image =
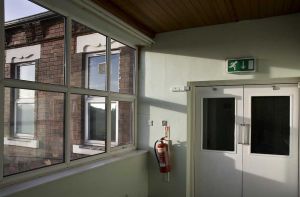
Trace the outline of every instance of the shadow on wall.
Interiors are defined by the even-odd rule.
[[[150,98],[148,97],[141,97],[139,101],[143,103],[144,104],[148,104],[149,106],[153,106],[167,110],[169,110],[177,112],[186,114],[187,112],[187,106],[185,105],[178,104],[163,100]]]
[[[138,147],[140,148],[149,150],[148,158],[149,176],[149,197],[155,197],[164,195],[169,196],[180,197],[185,196],[186,172],[186,149],[187,143],[180,141],[172,141],[171,149],[171,160],[172,170],[170,174],[170,182],[166,182],[164,175],[159,172],[159,168],[157,162],[154,152],[154,144],[156,140],[161,138],[164,134],[163,129],[161,122],[162,118],[167,114],[177,113],[182,114],[186,114],[187,110],[186,105],[183,105],[163,100],[145,97],[139,97],[139,111],[138,115],[139,117],[138,126],[139,130],[138,143]],[[158,116],[154,116],[153,114],[150,114],[150,109],[151,107],[159,108],[162,113]],[[176,128],[172,127],[173,124],[171,122],[171,140],[172,138],[172,133]],[[154,120],[154,126],[149,125],[149,120]],[[172,116],[168,120],[170,124],[169,120],[173,118]],[[186,133],[186,129],[183,131],[181,131]]]
[[[186,81],[217,80],[244,78],[255,78],[288,77],[299,76],[300,72],[299,66],[300,58],[298,51],[300,51],[300,22],[300,14],[286,16],[214,26],[158,34],[155,39],[155,43],[152,47],[144,48],[140,56],[139,82],[138,137],[138,148],[151,150],[149,156],[149,197],[164,196],[181,197],[185,196],[186,178],[186,138],[187,128],[186,115],[187,111],[186,100],[180,95],[171,94],[169,88],[173,85],[186,85]],[[159,139],[163,134],[161,122],[165,117],[171,124],[171,138],[181,142],[174,141],[172,148],[173,169],[171,175],[170,183],[163,182],[152,150],[155,140]],[[247,76],[225,74],[224,67],[225,59],[232,57],[246,57],[252,56],[256,58],[258,62],[258,72]],[[155,125],[149,126],[148,120],[153,120]],[[147,70],[147,78],[145,73]]]
[[[151,177],[149,181],[149,188],[151,188],[149,191],[149,197],[155,197],[164,195],[169,196],[185,196],[186,172],[185,174],[186,167],[185,169],[186,163],[186,142],[177,141],[176,144],[173,144],[170,149],[171,153],[171,170],[169,183],[166,179],[166,175],[159,172],[159,167],[155,157],[154,151],[150,151],[148,159],[149,170],[149,174]],[[153,147],[149,147],[149,148],[153,150]]]
[[[280,77],[285,74],[280,71],[284,70],[294,76],[296,75],[295,71],[299,72],[299,54],[295,51],[300,51],[300,23],[300,14],[289,15],[252,21],[245,21],[221,25],[212,26],[201,28],[197,28],[158,34],[155,39],[156,43],[151,47],[145,49],[145,51],[154,53],[176,55],[172,58],[179,57],[200,58],[214,60],[223,60],[234,57],[247,57],[251,56],[257,59],[258,71],[254,78],[261,76],[268,76],[272,77],[273,71],[277,69],[276,77]],[[187,60],[185,66],[191,66]]]
[[[197,176],[195,176],[195,182],[197,185],[195,188],[195,196],[214,197],[220,196],[227,197],[240,196],[241,192],[245,196],[256,196],[258,197],[265,196],[284,197],[297,196],[297,180],[295,180],[295,177],[281,176],[281,180],[275,180],[268,177],[264,177],[253,173],[241,170],[239,164],[237,167],[237,161],[222,153],[221,153],[214,157],[210,156],[210,159],[205,160],[201,160],[201,165],[198,165],[198,172],[196,172]],[[293,171],[286,166],[286,167],[287,175]],[[275,173],[267,174],[278,178],[278,174],[276,177]],[[199,154],[205,154],[204,152]]]
[[[211,26],[199,28],[194,28],[158,34],[155,39],[155,44],[148,51],[185,56],[200,57],[219,60],[226,58],[231,55],[234,57],[238,54],[247,56],[251,53],[257,53],[271,48],[271,53],[286,53],[292,49],[292,47],[299,47],[300,39],[298,35],[300,30],[300,26],[299,22],[300,18],[300,14],[293,14],[291,15],[281,16],[257,20],[243,21],[242,22]],[[287,51],[284,49],[290,49]]]

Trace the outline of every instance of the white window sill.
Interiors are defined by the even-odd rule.
[[[113,163],[119,161],[145,154],[147,154],[148,150],[136,150],[129,152],[124,154],[124,153],[119,155],[115,155],[109,158],[101,160],[95,162],[80,166],[72,168],[67,169],[56,173],[49,173],[51,174],[45,176],[20,183],[11,186],[5,187],[0,190],[0,197],[8,196],[18,192],[26,190],[34,187],[61,179],[67,177],[77,174],[81,173]]]
[[[105,152],[105,150],[93,149],[86,147],[88,146],[80,145],[73,145],[73,153],[78,154],[91,155],[100,154]],[[95,145],[94,147],[96,147]]]
[[[4,137],[4,145],[10,145],[23,147],[34,148],[39,148],[39,141],[34,139],[17,138],[14,138]]]

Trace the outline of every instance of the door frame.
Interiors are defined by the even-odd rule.
[[[195,111],[196,101],[196,88],[199,87],[223,86],[250,85],[267,85],[290,84],[298,84],[299,92],[300,94],[300,77],[294,77],[292,78],[279,78],[260,80],[253,79],[239,80],[229,80],[207,81],[191,81],[186,84],[190,87],[190,91],[187,92],[187,161],[186,166],[187,164],[186,171],[186,197],[195,197],[195,152],[196,144],[195,140],[196,124],[196,115]],[[298,145],[298,169],[299,169],[300,147]],[[300,183],[299,179],[300,175],[300,169],[298,172],[298,191],[300,187]],[[300,124],[300,111],[298,106],[298,121]],[[298,135],[298,140],[300,143],[300,135]],[[298,193],[299,197],[300,197],[299,191]],[[300,95],[299,100],[300,102]],[[298,132],[299,134],[299,127]]]

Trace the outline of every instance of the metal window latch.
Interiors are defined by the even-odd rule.
[[[274,85],[272,86],[273,90],[280,90],[280,87],[278,85]]]
[[[251,125],[243,123],[239,125],[239,129],[238,144],[249,145],[250,143],[250,138],[249,134],[250,126]]]

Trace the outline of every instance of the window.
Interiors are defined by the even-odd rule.
[[[34,138],[35,126],[35,111],[34,113],[35,107],[34,101],[35,97],[35,93],[33,90],[29,90],[19,89],[20,90],[15,90],[14,93],[13,97],[15,98],[14,113],[14,119],[15,117],[14,124],[14,135],[15,137],[26,138]],[[26,62],[28,63],[24,63],[16,64],[15,67],[16,79],[32,81],[35,81],[35,62]]]
[[[21,90],[16,90],[17,94],[16,95],[17,97],[15,101],[15,136],[20,137],[34,137],[35,125],[35,114],[34,109],[35,111],[34,96],[34,92],[33,90],[29,90],[19,89]]]
[[[86,142],[92,144],[100,144],[104,145],[106,140],[106,109],[105,98],[90,96],[86,98],[86,105],[85,110],[86,108],[85,114],[87,118],[86,117],[85,138]]]
[[[134,84],[135,76],[134,78],[135,62],[135,49],[134,49],[123,44],[115,40],[111,39],[111,62],[110,66],[111,72],[110,71],[111,77],[110,81],[111,85],[111,91],[114,92],[126,94],[134,94]]]
[[[133,106],[131,102],[123,101],[112,101],[111,104],[111,146],[112,148],[129,144],[133,144],[133,138],[132,119],[133,121],[132,112]]]
[[[20,10],[17,16],[12,16],[10,12],[5,12],[5,52],[5,62],[3,74],[5,78],[1,81],[4,94],[0,100],[4,108],[4,113],[0,114],[0,119],[3,118],[4,122],[0,127],[3,131],[4,145],[1,159],[3,163],[3,182],[7,183],[15,178],[22,177],[23,173],[34,170],[38,174],[43,171],[40,168],[56,165],[55,169],[64,169],[70,163],[74,165],[109,156],[115,152],[128,151],[135,148],[134,137],[134,119],[136,110],[135,77],[136,50],[84,25],[64,16],[25,0],[26,7],[37,11],[30,14],[23,8],[18,8],[19,4],[12,5],[12,0],[5,0],[5,7],[9,6],[13,10]]]
[[[228,151],[234,151],[234,141],[235,135],[234,137],[235,127],[235,98],[203,98],[203,134],[202,139],[203,137],[202,148],[209,150]],[[217,122],[219,124],[214,124]]]
[[[64,110],[64,93],[51,92],[47,91],[23,89],[6,87],[5,90],[5,102],[4,127],[4,167],[3,171],[5,176],[7,176],[19,173],[64,162]],[[15,92],[19,92],[23,99],[31,99],[27,104],[25,100],[22,104],[17,103],[15,109],[11,101]],[[14,125],[15,129],[15,136],[12,136],[12,130],[11,125]]]
[[[99,53],[97,54],[88,54],[86,60],[86,64],[87,72],[86,70],[87,76],[87,80],[86,82],[87,88],[91,89],[102,90],[106,90],[106,57],[105,53]]]
[[[71,123],[72,139],[71,156],[71,160],[74,160],[93,155],[101,154],[106,152],[107,123],[106,112],[106,98],[104,97],[92,96],[73,94],[71,96]]]

